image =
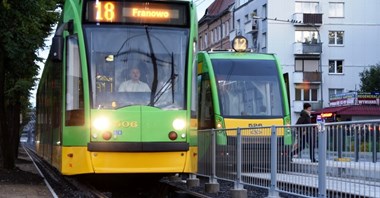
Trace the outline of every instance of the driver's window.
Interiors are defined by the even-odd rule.
[[[147,65],[144,61],[138,60],[140,61],[128,61],[127,66],[126,68],[123,68],[120,74],[119,79],[118,92],[149,92],[151,91],[151,87],[148,83],[150,79],[148,76],[147,71]]]

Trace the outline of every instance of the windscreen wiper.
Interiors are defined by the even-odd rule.
[[[155,99],[153,105],[158,102],[162,95],[170,88],[171,88],[172,96],[172,103],[174,103],[174,97],[175,79],[177,78],[178,74],[174,73],[174,56],[172,52],[171,57],[171,63],[170,61],[171,69],[171,73],[170,77],[162,86],[158,92],[155,96]]]
[[[152,60],[153,70],[153,79],[151,92],[150,103],[151,106],[154,106],[154,99],[156,94],[158,82],[157,77],[158,74],[157,61],[152,44],[152,43],[149,32],[148,27],[145,27],[146,33],[147,38],[149,46],[151,59]]]

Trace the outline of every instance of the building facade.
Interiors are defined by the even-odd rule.
[[[229,49],[231,48],[230,39],[230,32],[233,28],[233,22],[231,17],[234,0],[217,0],[212,3],[206,10],[205,15],[199,20],[198,25],[199,34],[198,37],[198,50],[206,50],[217,49],[215,50]]]
[[[329,99],[331,95],[360,89],[360,80],[359,73],[370,66],[380,62],[380,57],[377,53],[380,49],[380,23],[379,17],[380,3],[376,0],[357,1],[335,0],[328,1],[314,0],[285,0],[281,1],[273,0],[236,0],[230,9],[231,15],[231,26],[229,39],[231,40],[237,35],[244,35],[249,41],[249,47],[260,53],[274,53],[279,57],[284,74],[288,80],[289,96],[292,114],[292,123],[294,123],[305,102],[309,102],[315,110],[329,106]]]

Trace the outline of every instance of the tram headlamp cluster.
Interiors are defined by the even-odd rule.
[[[93,123],[93,127],[97,130],[102,131],[109,129],[110,125],[110,122],[108,118],[104,117],[99,117],[95,119],[94,119]]]
[[[185,120],[181,119],[175,119],[172,124],[173,128],[178,131],[181,130],[183,130],[185,128],[186,124]]]

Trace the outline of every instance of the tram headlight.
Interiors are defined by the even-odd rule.
[[[96,118],[93,122],[93,127],[97,130],[102,131],[107,130],[110,126],[110,122],[108,118],[104,117],[100,117]]]
[[[186,124],[184,120],[182,119],[175,119],[172,124],[173,128],[178,131],[181,130],[183,130],[184,129]]]

